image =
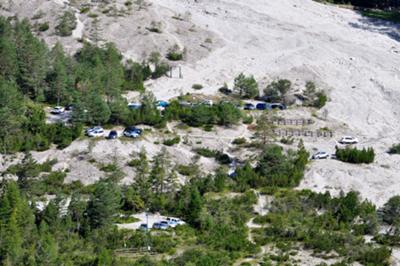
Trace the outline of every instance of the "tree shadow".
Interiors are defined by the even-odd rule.
[[[400,23],[396,23],[394,22],[376,18],[366,17],[368,16],[363,16],[361,12],[356,12],[362,16],[362,17],[355,22],[350,22],[349,25],[355,28],[368,31],[377,33],[385,35],[398,42],[400,42]]]

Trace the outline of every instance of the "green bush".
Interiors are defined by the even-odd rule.
[[[391,154],[400,154],[400,144],[395,144],[389,149],[388,153]]]
[[[242,73],[235,78],[234,83],[234,91],[235,91],[243,98],[253,98],[259,95],[258,86],[258,85],[254,77],[252,76],[246,76]]]
[[[368,164],[373,162],[375,157],[375,153],[373,149],[374,148],[366,148],[368,149],[363,148],[362,150],[358,150],[357,148],[352,148],[348,147],[344,149],[340,149],[336,147],[336,158],[341,161],[356,164],[360,164],[364,163]]]
[[[247,115],[243,117],[242,122],[245,124],[252,124],[254,120],[253,116],[249,115]]]
[[[166,58],[171,61],[179,61],[183,59],[183,53],[182,53],[175,51],[170,51],[169,53],[168,51]]]
[[[109,163],[111,164],[107,164],[101,165],[100,170],[104,172],[114,172],[118,170],[118,165],[117,165],[114,163]]]
[[[320,109],[324,106],[328,100],[328,98],[324,91],[320,90],[317,90],[317,88],[314,82],[308,81],[306,84],[306,89],[304,93],[305,98],[304,105],[307,106],[314,107]]]
[[[246,143],[247,142],[246,138],[238,138],[234,139],[232,143],[235,145],[242,145]]]
[[[218,154],[220,152],[213,150],[211,150],[207,148],[196,148],[194,151],[198,154],[204,157],[211,158],[215,158]]]
[[[196,166],[189,164],[191,165],[178,165],[177,168],[177,172],[182,175],[187,176],[192,176],[198,172],[198,170]]]
[[[163,143],[164,145],[168,146],[172,146],[176,144],[179,144],[181,139],[179,138],[181,137],[177,136],[176,137],[169,139],[164,140]]]
[[[260,176],[259,180],[253,180],[254,185],[259,186],[264,186],[293,187],[298,185],[303,178],[305,169],[308,162],[309,155],[307,151],[302,147],[296,151],[290,151],[286,154],[284,153],[283,148],[277,145],[266,145],[257,166],[256,171]]]
[[[73,12],[69,11],[65,11],[63,15],[59,18],[59,20],[58,24],[55,29],[56,29],[56,34],[63,37],[72,35],[72,31],[76,28],[77,24],[76,20],[75,15]]]
[[[196,90],[200,90],[203,89],[203,85],[199,84],[193,84],[192,87],[192,89]]]
[[[48,22],[44,22],[46,23],[42,23],[38,25],[38,30],[41,32],[47,31],[49,28],[49,26]]]
[[[286,79],[280,79],[276,81],[274,81],[267,86],[264,91],[264,95],[268,97],[268,101],[273,102],[283,102],[287,93],[291,90],[292,85],[291,81],[290,81]]]

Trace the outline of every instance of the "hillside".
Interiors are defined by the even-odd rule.
[[[400,143],[400,25],[363,16],[356,11],[310,0],[261,1],[257,0],[112,0],[108,1],[80,0],[8,0],[0,3],[0,16],[28,18],[34,34],[51,48],[59,42],[71,60],[70,98],[74,98],[73,105],[85,101],[86,86],[98,96],[98,101],[110,106],[115,96],[123,104],[121,116],[112,120],[114,112],[101,122],[95,120],[79,121],[79,127],[105,125],[104,136],[113,129],[121,139],[88,138],[79,131],[64,148],[57,147],[50,140],[45,149],[20,149],[14,154],[0,153],[0,172],[3,177],[21,181],[20,172],[12,168],[26,162],[28,150],[36,163],[45,165],[51,161],[50,171],[61,171],[64,175],[61,183],[62,193],[50,184],[46,184],[54,193],[33,192],[46,206],[53,194],[67,194],[70,202],[75,186],[88,198],[95,195],[101,180],[111,180],[122,188],[125,215],[130,212],[132,221],[124,225],[118,224],[119,228],[138,229],[150,208],[152,223],[171,214],[184,216],[190,226],[173,234],[174,248],[161,244],[169,238],[153,240],[161,246],[152,259],[174,261],[175,265],[184,265],[187,246],[204,248],[208,256],[223,265],[269,261],[265,254],[287,255],[294,247],[298,252],[287,260],[302,266],[342,263],[367,265],[371,258],[387,257],[370,242],[392,248],[390,264],[399,266],[397,239],[399,230],[394,220],[389,226],[377,218],[390,198],[400,194],[400,156],[388,153],[390,146]],[[253,77],[258,86],[255,95],[261,95],[276,81],[290,81],[289,90],[278,101],[286,106],[275,112],[249,111],[242,106],[263,103],[259,98],[236,95],[240,73]],[[336,147],[374,148],[374,162],[361,164],[334,158]],[[39,106],[45,111],[45,124],[52,125],[71,120],[74,127],[74,110],[66,112],[65,121],[51,113],[55,105],[54,94],[50,100],[40,101],[32,98],[27,108]],[[115,66],[122,72],[117,97],[99,87],[107,84],[105,73]],[[311,84],[328,96],[328,101],[319,107],[307,105],[306,87]],[[85,81],[85,60],[104,60],[101,70],[103,76],[98,85],[92,75]],[[144,89],[132,89],[130,82],[131,61],[140,63],[140,72],[150,71],[147,78],[140,77]],[[214,237],[227,229],[227,238],[239,234],[237,242],[220,246]],[[123,138],[124,126],[134,125],[142,129],[137,139]],[[127,103],[151,102],[147,111],[128,110]],[[63,36],[60,25],[63,16],[72,18],[72,28]],[[334,243],[319,250],[319,246],[328,241],[322,237],[331,233],[339,231]],[[307,157],[319,151],[327,152],[329,159],[307,161]],[[346,146],[338,142],[344,136],[353,136],[359,140],[357,144]],[[333,227],[314,231],[311,224],[320,223],[319,217]],[[114,257],[128,258],[123,248],[110,248]],[[154,182],[136,191],[144,175]],[[168,68],[159,77],[152,76],[164,62]],[[202,206],[194,219],[191,207],[192,201]],[[122,61],[115,63],[112,52],[120,51]],[[350,202],[356,206],[357,211],[341,210]],[[280,221],[287,224],[288,232],[278,231]],[[221,173],[225,176],[220,187],[214,183]],[[262,124],[261,119],[268,121],[277,120],[277,126]],[[172,104],[161,109],[157,100]],[[51,87],[51,74],[43,79]],[[226,223],[229,229],[219,228],[218,223]],[[291,201],[294,197],[297,201],[291,213]],[[352,245],[357,246],[355,254],[348,251]],[[226,96],[220,88],[234,91]],[[93,112],[83,105],[81,113]],[[301,222],[291,223],[290,214]],[[134,241],[145,237],[129,235]],[[340,241],[345,242],[346,250],[340,248]],[[308,234],[322,238],[309,240]],[[222,253],[210,254],[214,248]],[[274,242],[285,243],[284,249]],[[214,233],[213,225],[221,230]],[[40,171],[34,178],[44,176]],[[358,219],[364,227],[358,228]],[[152,191],[151,195],[141,189]]]

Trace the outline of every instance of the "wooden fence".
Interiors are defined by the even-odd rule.
[[[311,119],[276,119],[269,122],[272,123],[272,124],[280,126],[280,125],[287,126],[305,126],[313,124],[315,122]]]
[[[315,131],[311,130],[283,129],[275,129],[275,134],[280,137],[317,137],[322,138],[320,137],[327,138],[331,138],[334,136],[332,131],[318,130]]]
[[[182,79],[183,77],[182,70],[181,66],[177,66],[179,67],[170,67],[168,72],[167,75],[170,78],[177,78]]]
[[[114,250],[114,254],[118,255],[123,254],[134,254],[141,255],[146,254],[153,255],[157,254],[157,253],[151,250],[149,250],[145,247],[141,247],[143,248],[123,248]]]

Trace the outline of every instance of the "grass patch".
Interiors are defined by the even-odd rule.
[[[398,23],[400,23],[400,12],[398,11],[389,11],[372,9],[368,9],[366,10],[362,10],[360,13],[364,16],[372,18],[384,20],[393,22]]]

